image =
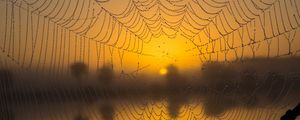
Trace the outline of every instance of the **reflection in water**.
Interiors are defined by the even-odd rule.
[[[183,96],[169,95],[168,100],[168,108],[167,106],[169,113],[170,117],[173,118],[177,118],[179,114],[179,111],[184,104],[185,100],[185,97]]]
[[[88,120],[88,118],[87,117],[80,114],[76,116],[74,120]]]
[[[99,110],[101,114],[103,119],[106,120],[113,120],[114,116],[114,109],[112,103],[109,102],[111,101],[103,101],[100,106],[100,109]]]
[[[183,119],[181,120],[191,119],[279,119],[286,111],[296,105],[300,100],[300,89],[298,86],[300,82],[298,59],[275,59],[266,61],[262,59],[256,62],[254,67],[251,61],[245,61],[242,63],[206,63],[205,67],[199,76],[193,81],[189,80],[174,66],[170,65],[167,69],[168,72],[165,74],[166,84],[148,85],[141,83],[132,83],[116,84],[112,81],[115,79],[113,70],[109,67],[103,67],[98,71],[97,84],[84,86],[84,85],[75,86],[67,85],[47,85],[47,87],[33,86],[17,86],[11,81],[14,81],[11,73],[6,70],[0,70],[1,86],[1,119],[8,120],[93,120],[143,119]],[[82,70],[74,70],[80,73],[86,70],[79,68]],[[280,68],[271,65],[276,63]],[[82,75],[79,79],[85,79]],[[290,64],[294,65],[285,68]]]

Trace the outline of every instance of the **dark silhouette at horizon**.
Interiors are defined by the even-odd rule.
[[[109,66],[108,65],[104,65],[104,66],[97,70],[97,76],[100,83],[100,86],[107,86],[111,85],[114,79],[115,78],[113,69]]]
[[[3,120],[14,120],[14,116],[12,107],[9,100],[9,93],[14,83],[13,76],[12,72],[10,70],[6,69],[0,69],[0,119]]]
[[[77,63],[73,63],[70,67],[72,76],[73,75],[78,81],[81,81],[85,75],[86,76],[88,73],[88,67],[85,63],[81,62],[75,62]]]
[[[48,84],[44,84],[35,88],[31,88],[31,86],[19,86],[21,89],[15,87],[13,83],[19,81],[13,81],[13,72],[5,70],[1,72],[0,77],[6,79],[1,79],[1,85],[9,86],[13,86],[11,93],[5,92],[1,98],[4,102],[0,103],[4,112],[0,113],[9,120],[13,118],[15,105],[21,105],[25,104],[33,105],[37,105],[36,103],[50,105],[60,103],[66,103],[73,101],[91,104],[101,102],[100,106],[97,106],[98,110],[102,117],[108,120],[113,120],[118,111],[116,109],[119,101],[157,101],[166,100],[167,104],[166,107],[168,114],[171,118],[177,118],[180,114],[179,110],[191,100],[195,98],[202,99],[198,102],[203,104],[204,115],[211,117],[218,116],[233,109],[238,108],[249,109],[266,106],[274,104],[281,104],[298,102],[300,90],[298,86],[300,76],[299,75],[300,68],[299,59],[291,58],[283,59],[262,59],[231,63],[224,63],[216,62],[204,63],[205,67],[201,72],[194,75],[196,77],[187,79],[188,77],[185,73],[180,71],[175,65],[169,65],[167,74],[164,76],[166,80],[165,83],[158,84],[154,83],[138,82],[138,80],[143,80],[147,78],[137,77],[137,81],[122,81],[118,84],[115,80],[114,71],[109,67],[105,66],[99,69],[96,74],[96,82],[100,82],[100,86],[98,83],[93,86],[68,86],[68,84],[63,84],[60,86]],[[73,67],[73,77],[77,76],[77,79],[85,78],[87,71],[85,64],[81,63],[76,67]],[[83,116],[77,115],[73,119],[84,120],[91,116]],[[93,77],[86,76],[85,82]],[[27,73],[21,76],[28,76],[34,73]],[[6,99],[6,95],[9,95],[10,100]]]

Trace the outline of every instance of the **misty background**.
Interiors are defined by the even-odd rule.
[[[0,119],[15,120],[78,120],[149,119],[261,119],[279,119],[287,110],[291,109],[299,103],[299,70],[300,36],[299,32],[300,20],[300,1],[295,0],[152,0],[0,0],[0,33]]]

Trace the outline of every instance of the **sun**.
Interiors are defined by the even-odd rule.
[[[165,68],[161,68],[159,72],[161,76],[162,75],[166,75],[168,72],[169,71]]]

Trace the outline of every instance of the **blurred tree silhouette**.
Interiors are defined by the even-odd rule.
[[[178,70],[176,66],[172,65],[170,65],[167,67],[168,71],[166,75],[166,77],[168,81],[168,85],[171,86],[175,86],[180,84],[183,80],[182,76],[180,75]]]
[[[108,66],[104,65],[101,69],[98,70],[98,80],[100,81],[101,85],[107,85],[111,84],[112,80],[113,82],[114,76],[114,72],[112,68]]]
[[[87,73],[88,75],[88,69],[87,65],[81,62],[77,62],[71,65],[71,74],[76,78],[79,80],[81,80]]]

